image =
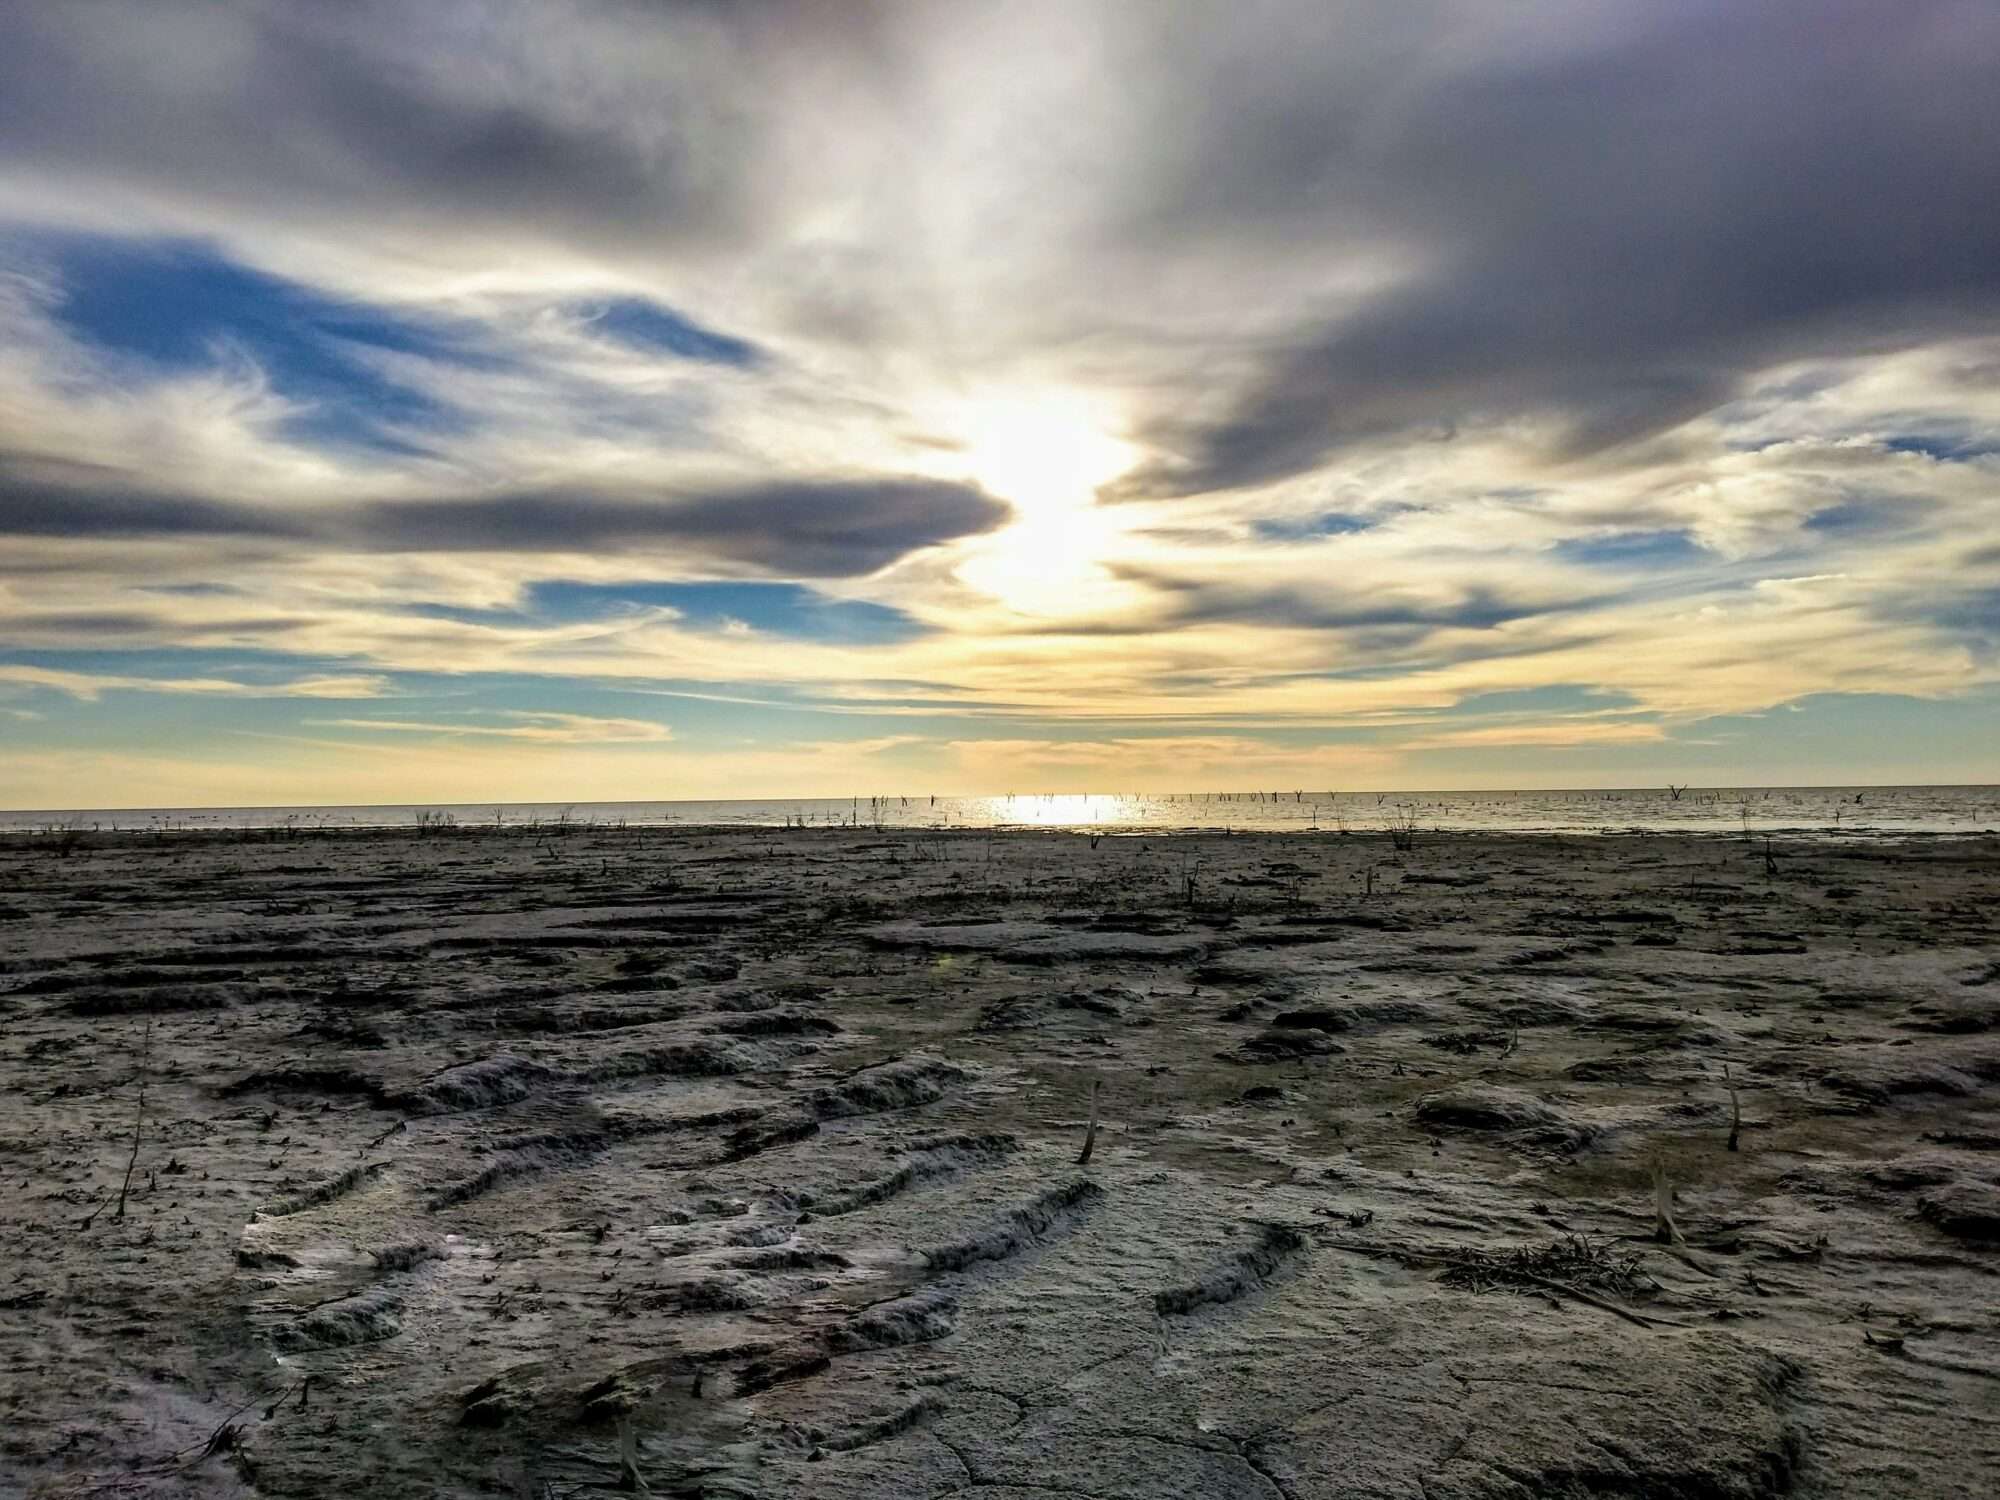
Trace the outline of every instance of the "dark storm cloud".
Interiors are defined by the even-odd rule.
[[[300,537],[306,533],[295,519],[272,511],[150,487],[119,470],[83,463],[15,459],[0,453],[0,535],[86,540],[220,536],[244,538]]]
[[[436,65],[484,40],[464,10],[346,3],[316,7],[222,4],[197,7],[119,0],[80,0],[77,4],[8,7],[0,34],[0,126],[12,153],[40,170],[126,178],[199,200],[264,205],[275,195],[294,213],[323,221],[365,211],[377,230],[419,220],[465,234],[491,228],[512,238],[592,232],[620,240],[687,241],[739,223],[746,203],[738,177],[717,167],[749,152],[750,113],[686,103],[664,86],[626,119],[559,110],[500,69],[474,67],[455,74]],[[721,27],[681,40],[727,47]]]
[[[1865,350],[1993,325],[2000,294],[2000,8],[1986,0],[1823,0],[1785,5],[1706,0],[1670,6],[1606,7],[1575,17],[1581,36],[1566,39],[1555,18],[1537,50],[1440,51],[1454,7],[1414,6],[1373,41],[1350,9],[1341,23],[1359,47],[1300,47],[1274,29],[1264,45],[1222,47],[1212,69],[1188,60],[1204,38],[1174,33],[1170,57],[1191,71],[1164,107],[1190,105],[1189,122],[1162,121],[1171,145],[1131,209],[1130,229],[1164,237],[1263,239],[1318,232],[1359,245],[1396,246],[1413,279],[1269,343],[1217,411],[1151,423],[1147,435],[1171,454],[1116,493],[1177,494],[1277,480],[1308,470],[1342,443],[1528,412],[1553,417],[1571,454],[1654,433],[1718,404],[1750,370],[1790,357]]]
[[[920,548],[997,528],[1006,519],[1008,508],[971,486],[918,479],[781,482],[743,486],[662,504],[554,489],[421,501],[380,502],[363,507],[351,524],[358,543],[376,550],[573,552],[682,545],[703,557],[803,577],[842,577],[869,574]]]
[[[996,528],[1008,517],[1007,506],[968,485],[908,478],[800,480],[725,487],[692,494],[605,493],[579,486],[277,509],[150,491],[116,471],[86,466],[15,463],[0,457],[0,535],[74,539],[222,537],[244,539],[285,538],[359,551],[571,553],[622,549],[683,549],[692,559],[802,577],[852,577],[871,573],[918,549]]]

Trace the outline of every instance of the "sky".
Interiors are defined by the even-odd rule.
[[[41,808],[958,793],[2000,781],[2000,7],[1989,0],[853,0],[69,0],[0,9],[0,807]]]

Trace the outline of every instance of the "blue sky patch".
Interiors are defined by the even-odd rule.
[[[17,649],[0,648],[0,663],[98,675],[163,678],[220,677],[257,685],[315,675],[378,674],[383,670],[355,659],[243,648],[178,647]]]
[[[1473,695],[1460,699],[1444,712],[1454,715],[1520,714],[1575,714],[1635,707],[1639,700],[1624,691],[1579,684],[1550,684],[1531,688],[1502,690]]]
[[[1905,435],[1888,438],[1882,445],[1893,452],[1917,454],[1943,462],[1958,462],[1991,455],[1997,451],[1991,444],[1943,434]]]
[[[1809,515],[1802,524],[1807,531],[1832,537],[1849,537],[1881,536],[1907,529],[1911,517],[1932,508],[1921,503],[1854,500],[1824,508]]]
[[[2000,734],[2000,695],[1988,690],[1957,699],[1926,699],[1890,694],[1821,694],[1798,698],[1759,713],[1716,716],[1668,727],[1662,741],[1580,746],[1561,755],[1587,755],[1590,781],[1643,788],[1691,780],[1698,786],[1899,784],[1924,781],[1990,781],[1991,746]],[[1472,773],[1499,783],[1513,773],[1526,785],[1549,785],[1553,746],[1487,744],[1411,751],[1412,773]]]
[[[1706,556],[1705,550],[1682,530],[1654,530],[1624,532],[1589,538],[1572,539],[1557,543],[1550,551],[1560,560],[1589,566],[1636,568],[1667,568],[1698,562]]]
[[[1354,534],[1369,530],[1379,523],[1373,519],[1345,512],[1327,512],[1319,515],[1294,520],[1262,519],[1253,522],[1253,530],[1259,539],[1271,541],[1301,541],[1333,536]]]
[[[628,346],[697,361],[747,368],[762,362],[762,351],[750,342],[705,328],[667,307],[644,298],[626,297],[585,304],[580,310],[589,324],[598,332]]]
[[[851,645],[895,644],[926,634],[926,626],[900,610],[874,603],[831,599],[799,584],[760,582],[665,582],[589,583],[553,579],[529,586],[528,611],[537,617],[564,620],[602,619],[639,609],[667,607],[678,612],[690,628],[715,631],[736,622],[768,634]]]
[[[196,241],[69,236],[48,245],[59,280],[59,298],[52,312],[58,324],[80,341],[170,374],[204,370],[240,357],[256,364],[275,391],[305,407],[287,429],[306,442],[404,452],[422,451],[421,433],[460,427],[458,414],[421,390],[389,376],[368,358],[371,351],[464,363],[472,357],[444,326],[372,305],[345,301],[239,264]]]
[[[1965,765],[1989,761],[1993,736],[2000,731],[2000,697],[1988,691],[1956,699],[1927,699],[1894,694],[1816,694],[1795,699],[1764,713],[1716,716],[1689,724],[1680,733],[1690,740],[1716,742],[1763,763],[1837,772],[1827,779],[1835,785],[1869,777],[1856,771],[1886,762],[1920,762],[1927,751],[1940,751],[1943,766],[1956,754]]]
[[[1985,588],[1946,593],[1931,603],[1925,616],[1935,625],[1968,638],[1981,646],[1989,648],[2000,644],[2000,588]]]

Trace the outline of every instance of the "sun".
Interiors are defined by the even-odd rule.
[[[968,403],[955,424],[962,435],[962,456],[970,478],[1015,509],[1009,525],[976,544],[958,574],[962,580],[1013,609],[1043,615],[1079,608],[1108,582],[1099,564],[1122,531],[1116,512],[1095,503],[1096,489],[1130,468],[1136,456],[1130,445],[1113,435],[1114,423],[1102,407],[1077,391],[994,394]]]
[[[1106,415],[1078,392],[1049,392],[988,397],[969,403],[961,419],[965,459],[973,478],[1024,513],[1034,515],[1092,505],[1096,489],[1132,466],[1133,449],[1108,433]]]

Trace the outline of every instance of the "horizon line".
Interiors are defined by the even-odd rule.
[[[1210,797],[1338,798],[1344,796],[1509,796],[1672,792],[1668,784],[1554,787],[1364,788],[1316,790],[1300,788],[1245,788],[1213,791],[1123,792],[898,793],[725,797],[472,800],[457,802],[429,799],[390,802],[146,805],[115,807],[0,807],[0,817],[22,817],[64,814],[287,812],[445,808],[568,808],[602,806],[732,805],[794,803],[855,803],[865,801],[1001,801],[1021,798],[1110,799],[1162,799]],[[1842,782],[1802,783],[1683,784],[1679,792],[1765,792],[1965,790],[2000,790],[2000,782]]]

